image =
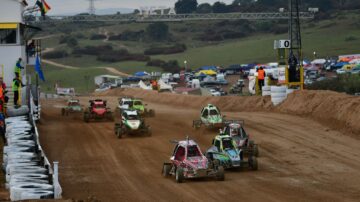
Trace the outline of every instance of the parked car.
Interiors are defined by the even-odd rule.
[[[353,68],[350,73],[353,74],[360,74],[360,66],[356,66],[358,67]]]

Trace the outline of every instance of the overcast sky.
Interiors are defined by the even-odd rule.
[[[141,7],[152,6],[173,6],[176,0],[98,0],[94,3],[97,9],[118,8],[132,8],[136,9]],[[68,13],[75,13],[86,12],[89,6],[88,0],[45,0],[52,8],[50,15],[54,15]],[[220,0],[198,0],[199,4],[204,2],[213,3]],[[230,3],[234,0],[222,0],[222,2],[226,3]],[[33,5],[36,0],[28,0],[29,4]]]

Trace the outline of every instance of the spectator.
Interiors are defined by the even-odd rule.
[[[17,62],[16,63],[14,71],[15,73],[15,77],[21,78],[20,77],[22,68],[23,69],[25,68],[21,65],[22,59],[23,58],[19,58]]]
[[[260,67],[257,72],[258,72],[258,80],[260,91],[262,91],[262,87],[264,86],[264,81],[266,74],[263,68],[264,67]]]
[[[12,86],[12,90],[14,94],[14,106],[17,107],[22,106],[18,103],[19,99],[19,90],[24,86],[25,86],[19,78],[17,75],[13,80]]]

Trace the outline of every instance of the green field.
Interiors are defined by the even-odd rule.
[[[227,66],[233,64],[276,62],[276,55],[273,47],[274,39],[287,39],[287,34],[278,35],[266,33],[256,33],[244,38],[238,39],[228,40],[220,42],[203,42],[192,39],[195,34],[190,31],[184,32],[172,32],[173,37],[177,39],[176,43],[183,43],[187,45],[188,49],[186,52],[178,54],[152,56],[152,58],[161,59],[166,61],[171,60],[177,60],[181,66],[184,60],[188,61],[188,67],[194,69],[202,66],[209,65]],[[313,52],[316,51],[318,57],[336,56],[336,55],[360,53],[360,15],[358,10],[351,13],[346,13],[336,14],[334,18],[330,20],[317,21],[304,21],[302,25],[302,37],[304,57],[309,59],[313,59]],[[109,74],[106,70],[97,67],[113,67],[123,72],[131,74],[138,71],[159,71],[162,69],[155,67],[146,67],[144,62],[128,62],[108,63],[97,61],[95,57],[82,55],[82,57],[76,57],[72,56],[62,59],[52,60],[55,62],[82,68],[79,70],[62,70],[49,66],[44,69],[45,75],[51,83],[45,86],[51,86],[54,82],[59,80],[67,86],[72,86],[78,88],[78,92],[86,90],[86,83],[84,80],[84,75],[94,76],[100,74]],[[111,44],[115,49],[124,48],[133,53],[141,53],[145,49],[153,45],[167,45],[171,44],[170,42],[162,43],[118,41],[105,42],[101,40],[78,39],[80,46]],[[102,33],[106,30],[115,34],[125,30],[132,30],[137,31],[145,28],[148,24],[140,24],[133,23],[127,24],[113,25],[101,28],[83,30],[81,33],[87,37],[94,33]],[[195,23],[173,23],[169,24],[170,30],[177,30],[186,26],[191,27],[191,29],[197,31],[206,25],[206,22],[197,22]],[[58,45],[59,36],[60,35],[44,40],[43,44],[45,47],[58,49],[71,50],[65,45]]]

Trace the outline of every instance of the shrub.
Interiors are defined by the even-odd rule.
[[[152,60],[148,61],[146,65],[149,66],[154,66],[161,67],[164,71],[168,72],[173,73],[179,72],[181,70],[177,60],[171,60],[167,62],[163,61],[164,60],[154,59],[156,60]]]
[[[122,40],[122,34],[120,34],[116,35],[110,36],[108,40],[111,41]]]
[[[76,38],[72,37],[70,37],[67,41],[66,43],[68,47],[74,48],[75,47],[78,45],[78,42]]]
[[[126,41],[137,41],[141,40],[144,36],[145,35],[145,31],[143,30],[139,30],[141,31],[124,31],[121,35],[121,40]]]
[[[350,41],[354,41],[358,39],[357,38],[353,36],[349,36],[345,38],[346,43],[347,42]]]
[[[90,36],[90,40],[102,40],[107,38],[107,36],[102,34],[94,34]]]
[[[185,44],[175,44],[174,46],[168,47],[153,47],[146,50],[144,52],[145,55],[153,55],[166,54],[170,54],[181,53],[185,51],[186,51],[187,48]]]
[[[43,58],[48,59],[55,59],[64,58],[68,56],[68,53],[66,51],[62,50],[56,50],[54,51],[48,52],[43,54]]]
[[[100,46],[87,46],[83,48],[75,48],[72,53],[75,54],[95,55],[100,55],[108,52],[113,50],[112,46],[110,45],[104,45]]]

